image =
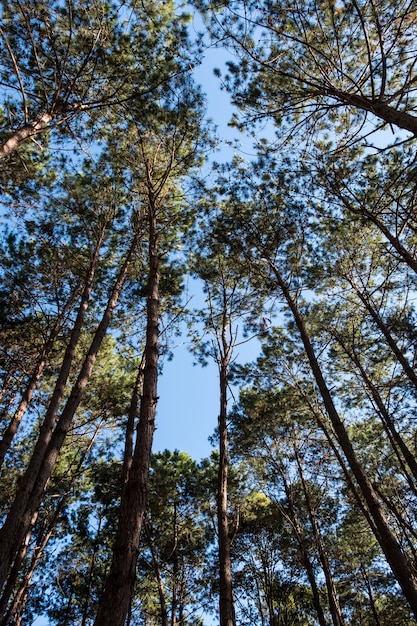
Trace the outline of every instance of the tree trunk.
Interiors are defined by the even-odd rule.
[[[315,511],[311,501],[304,475],[297,447],[294,444],[294,451],[301,481],[306,504],[315,542],[318,552],[320,561],[325,578],[330,610],[334,626],[343,626],[344,623],[339,601],[334,583],[329,561],[327,554],[322,542]]]
[[[401,466],[403,466],[403,462],[398,452],[397,447],[401,452],[408,466],[411,471],[414,482],[407,471],[405,467],[402,467],[411,488],[416,496],[417,474],[417,462],[414,456],[397,430],[393,421],[381,397],[377,388],[368,376],[354,348],[349,349],[340,337],[335,335],[338,342],[348,357],[353,361],[370,393],[375,405],[393,449]]]
[[[231,564],[230,539],[227,513],[228,505],[228,444],[227,421],[227,405],[228,373],[231,345],[227,338],[227,300],[224,296],[223,322],[222,320],[221,339],[219,343],[220,357],[219,364],[220,386],[220,410],[218,423],[219,435],[219,460],[217,506],[219,554],[219,594],[220,626],[236,626],[233,593]]]
[[[149,204],[149,266],[145,355],[145,363],[143,377],[143,388],[135,448],[131,465],[121,499],[118,529],[116,535],[111,566],[105,585],[94,624],[96,626],[124,626],[129,610],[136,574],[136,564],[138,556],[140,535],[147,503],[147,488],[150,457],[155,426],[155,419],[157,400],[159,321],[159,280],[160,276],[158,252],[158,238],[155,208],[151,198]]]
[[[290,515],[286,514],[281,507],[281,509],[293,528],[298,542],[301,554],[301,560],[305,568],[312,592],[314,607],[317,613],[317,618],[320,626],[328,626],[324,613],[320,598],[320,595],[316,580],[314,573],[313,565],[309,557],[308,551],[299,519],[298,518],[294,505],[294,499],[287,481],[282,467],[278,467],[283,481],[285,493],[289,504]]]
[[[417,617],[417,580],[412,566],[402,549],[391,529],[382,507],[381,503],[354,450],[348,434],[334,404],[329,390],[326,384],[302,317],[286,283],[275,265],[271,263],[271,268],[290,309],[299,332],[314,377],[337,438],[367,504],[371,516],[378,531],[376,537],[396,579],[400,585],[406,598],[416,617]]]
[[[10,606],[5,614],[7,604],[13,591],[16,587],[16,582],[21,558],[16,559],[13,568],[13,573],[9,576],[6,587],[0,602],[0,615],[4,616],[0,622],[0,626],[7,626],[13,616],[16,623],[20,623],[20,617],[26,604],[31,581],[33,574],[54,531],[56,523],[68,500],[71,488],[79,475],[79,472],[86,458],[92,447],[101,426],[99,425],[85,450],[83,451],[82,456],[72,476],[68,490],[59,501],[51,519],[47,523],[42,535],[34,549],[30,565],[18,590]],[[20,555],[24,558],[26,550],[26,542]],[[36,520],[37,512],[32,522],[32,527]],[[30,538],[30,532],[27,537]]]
[[[356,284],[353,279],[346,277],[366,309],[385,338],[389,346],[409,379],[416,388],[417,390],[417,374],[411,366],[396,342],[389,329],[382,319],[381,317],[366,295]]]
[[[10,446],[24,416],[27,408],[31,401],[34,393],[41,378],[50,353],[61,326],[64,314],[71,305],[77,294],[74,292],[56,321],[48,339],[45,344],[37,364],[34,369],[18,406],[9,424],[5,430],[2,438],[0,442],[0,468],[2,467],[5,456]]]
[[[371,99],[359,94],[349,93],[341,90],[329,88],[324,90],[324,93],[333,97],[345,104],[352,105],[358,109],[370,112],[387,123],[408,131],[417,137],[417,117],[403,111],[398,110],[379,100]]]
[[[144,519],[143,525],[149,547],[151,552],[154,571],[157,582],[159,601],[160,599],[161,619],[161,626],[169,626],[167,607],[166,603],[164,586],[161,574],[161,570],[157,553],[154,543],[151,536],[147,522]]]
[[[41,433],[31,460],[17,491],[15,498],[5,522],[0,532],[0,588],[3,587],[15,554],[31,527],[31,521],[34,513],[40,506],[44,492],[69,429],[76,411],[81,401],[84,391],[93,369],[98,353],[107,330],[127,275],[131,260],[140,240],[141,234],[138,230],[133,240],[128,253],[111,292],[108,303],[100,323],[97,329],[78,377],[58,421],[52,432],[52,423],[49,427],[49,432]],[[43,440],[47,445],[38,445]]]

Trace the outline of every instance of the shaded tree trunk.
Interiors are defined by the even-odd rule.
[[[152,557],[152,561],[156,579],[157,580],[158,594],[160,603],[161,615],[161,626],[169,626],[167,607],[165,596],[164,586],[162,578],[160,565],[155,545],[151,536],[147,522],[145,519],[143,525],[146,537],[147,542],[151,552]]]
[[[306,504],[311,525],[322,568],[325,578],[330,610],[334,626],[342,626],[344,624],[339,601],[334,583],[329,561],[327,553],[322,541],[315,511],[311,501],[310,494],[305,480],[298,449],[294,444],[294,452],[301,481]]]
[[[376,537],[382,549],[394,575],[401,587],[406,598],[416,617],[417,617],[417,580],[412,566],[391,529],[379,499],[354,450],[348,434],[334,404],[329,390],[325,381],[306,327],[300,311],[278,269],[274,264],[270,262],[271,269],[290,309],[299,332],[314,377],[325,407],[337,438],[365,500],[371,516],[378,531]]]
[[[219,460],[217,506],[219,554],[219,580],[220,626],[235,626],[235,620],[231,566],[230,541],[227,512],[228,504],[228,466],[227,417],[227,393],[228,383],[227,379],[228,351],[227,343],[224,339],[223,345],[226,349],[226,355],[221,359],[220,370],[220,412],[218,425],[219,429]]]
[[[314,607],[317,613],[317,618],[320,626],[329,626],[325,618],[318,587],[314,573],[313,565],[309,557],[308,550],[303,536],[303,532],[294,505],[294,498],[282,467],[278,467],[283,481],[285,493],[289,504],[290,515],[286,514],[282,507],[280,507],[283,513],[290,523],[295,532],[301,555],[301,559],[306,571],[307,577],[312,591]]]
[[[141,238],[141,232],[137,231],[114,285],[105,310],[75,384],[54,429],[52,422],[42,435],[41,433],[30,462],[20,484],[13,503],[0,533],[0,588],[4,584],[15,555],[24,538],[31,529],[33,514],[38,510],[45,490],[76,411],[81,401],[84,391],[92,372],[100,347],[105,336],[127,275],[132,258]]]
[[[147,501],[147,488],[150,457],[154,432],[157,401],[158,360],[159,356],[159,286],[160,272],[158,252],[158,234],[154,199],[151,195],[149,199],[149,266],[147,308],[147,320],[142,394],[136,440],[132,461],[122,495],[120,507],[118,528],[114,544],[112,560],[94,624],[98,626],[124,626],[129,611],[136,574],[136,566],[139,549],[139,542]]]

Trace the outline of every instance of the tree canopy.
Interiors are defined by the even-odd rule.
[[[0,626],[25,626],[40,617],[52,626],[209,626],[409,626],[417,621],[417,395],[416,40],[416,5],[410,0],[342,0],[195,2],[192,6],[171,2],[14,0],[0,3],[0,421]],[[185,376],[175,347],[185,343],[199,367],[219,381],[212,411],[217,421],[208,458],[193,458],[193,450],[153,450],[154,431],[159,427],[158,401],[165,360],[173,358],[178,378]],[[228,159],[211,120],[207,120],[204,89],[193,76],[209,45],[220,48],[227,68],[212,68],[234,108],[230,122],[253,147]],[[192,406],[194,437],[200,437],[201,402]],[[169,418],[176,426],[179,411],[173,404]]]

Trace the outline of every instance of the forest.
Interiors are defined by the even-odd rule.
[[[0,626],[409,626],[417,622],[417,2],[409,0],[189,0],[0,0]],[[216,376],[216,425],[208,458],[194,458],[185,450],[152,451],[164,364],[175,358],[178,342],[186,343],[198,368]],[[231,105],[230,128],[251,150],[233,148],[207,114],[207,95],[196,78],[209,50],[220,50],[225,64],[208,70]],[[191,281],[201,293],[196,307],[184,288]],[[252,360],[238,359],[239,347],[252,341]],[[198,438],[200,407],[192,406]]]

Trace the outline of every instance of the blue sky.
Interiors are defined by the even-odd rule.
[[[212,435],[216,426],[219,409],[218,371],[216,365],[212,363],[203,369],[200,365],[193,366],[194,358],[189,351],[189,340],[185,334],[172,347],[174,355],[173,360],[164,363],[163,374],[158,383],[158,392],[159,398],[153,451],[160,451],[166,448],[183,450],[197,460],[210,455],[212,448],[207,439]],[[245,150],[250,151],[251,142],[237,131],[227,126],[233,112],[228,94],[220,89],[220,82],[213,72],[214,68],[219,68],[224,72],[228,55],[222,48],[209,48],[206,52],[204,62],[195,71],[195,79],[202,87],[207,99],[207,116],[216,124],[219,149],[213,156],[213,160],[222,161],[232,158],[235,150],[230,144],[236,141],[245,145]],[[188,281],[189,308],[197,307],[205,301],[196,281]],[[246,358],[254,358],[256,350],[254,342],[252,350],[247,343],[236,351]],[[194,26],[195,32],[202,29],[201,22],[196,17]],[[210,164],[205,168],[209,175]]]

